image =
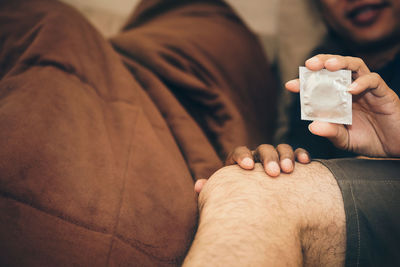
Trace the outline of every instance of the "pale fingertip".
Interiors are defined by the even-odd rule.
[[[321,135],[321,131],[324,132],[326,128],[329,123],[320,121],[314,121],[310,124],[309,124],[308,128],[311,133],[315,135]]]
[[[296,79],[288,81],[287,81],[285,85],[287,87],[293,87],[298,85],[298,80]]]
[[[267,164],[266,169],[267,174],[273,177],[275,177],[279,175],[280,173],[280,168],[277,162],[273,161],[272,161]]]
[[[349,92],[353,92],[357,89],[358,85],[358,83],[356,82],[354,82],[349,86],[347,91]]]
[[[198,180],[197,180],[194,186],[194,190],[196,193],[200,193],[206,181],[205,181],[202,179]]]
[[[310,162],[310,158],[308,154],[306,153],[301,153],[298,155],[298,159],[297,160],[301,163],[305,164]]]
[[[311,133],[314,133],[314,129],[315,121],[311,123],[308,125],[308,128]]]
[[[247,157],[246,157],[241,161],[241,165],[246,168],[252,168],[254,166],[254,162],[251,158]]]
[[[310,65],[319,64],[320,62],[320,61],[318,57],[313,57],[307,60],[306,61],[306,65],[312,64]]]
[[[293,164],[292,160],[291,160],[287,158],[281,161],[281,167],[284,172],[288,173],[293,171]]]
[[[338,124],[328,123],[330,122],[319,121],[315,121],[309,125],[309,129],[312,134],[328,138],[330,137],[334,137],[337,133],[338,129]]]
[[[339,63],[337,62],[339,62],[337,58],[334,57],[329,59],[325,62],[325,65],[335,65]]]

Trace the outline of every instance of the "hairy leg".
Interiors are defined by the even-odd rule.
[[[254,171],[245,171],[236,166],[225,167],[214,174],[203,189],[199,197],[200,221],[198,231],[189,253],[184,262],[184,266],[298,266],[302,265],[311,266],[340,266],[344,265],[346,235],[345,230],[345,216],[342,197],[336,181],[328,169],[318,162],[305,165],[297,164],[292,174],[283,174],[278,178],[271,178],[266,175],[262,167],[258,163]]]

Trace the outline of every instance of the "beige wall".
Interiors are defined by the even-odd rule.
[[[229,2],[250,27],[254,31],[259,35],[267,52],[269,59],[272,61],[278,60],[281,72],[284,80],[297,76],[297,67],[301,64],[304,57],[319,40],[323,32],[323,28],[318,20],[313,13],[309,11],[308,0],[225,0]],[[76,7],[87,16],[92,23],[107,37],[118,31],[118,30],[140,0],[62,0]]]
[[[266,34],[270,35],[276,33],[276,18],[278,7],[277,7],[279,0],[253,0],[249,1],[239,0],[227,0],[245,20],[250,27],[255,31],[262,34]],[[107,26],[104,22],[103,24],[100,16],[111,16],[120,23],[123,19],[127,17],[139,1],[140,0],[84,0],[86,1],[78,0],[62,0],[75,6],[86,14],[91,18],[95,25],[108,34],[115,30],[114,22],[112,26]],[[122,19],[118,21],[117,16]],[[96,12],[98,13],[96,19]]]

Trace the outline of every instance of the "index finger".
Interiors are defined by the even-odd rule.
[[[279,156],[277,152],[273,146],[268,144],[264,144],[259,146],[256,150],[255,154],[263,165],[266,172],[266,173],[272,177],[277,177],[280,173],[280,167],[278,162],[279,158]]]
[[[244,146],[239,146],[241,147],[236,147],[233,152],[229,155],[225,162],[225,165],[233,165],[237,164],[241,167],[245,169],[253,169],[254,167],[254,162],[252,153],[248,148]]]
[[[309,59],[305,62],[305,66],[311,70],[316,71],[325,68],[330,71],[335,71],[343,69],[347,69],[350,70],[356,74],[356,78],[363,75],[370,73],[370,71],[362,59],[354,57],[325,54],[320,54]]]

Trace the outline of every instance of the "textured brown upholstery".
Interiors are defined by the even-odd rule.
[[[52,0],[29,1],[12,0],[0,2],[0,266],[152,266],[179,265],[189,246],[196,228],[197,210],[193,184],[194,179],[207,177],[222,165],[221,159],[235,146],[269,141],[275,117],[275,86],[263,53],[256,39],[224,3],[217,1],[164,1],[144,0],[133,15],[123,32],[108,42],[75,10]]]

